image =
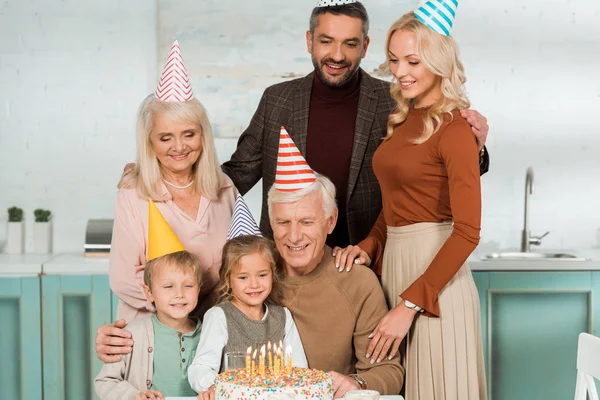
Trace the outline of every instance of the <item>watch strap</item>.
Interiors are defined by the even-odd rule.
[[[350,374],[349,376],[357,382],[361,390],[366,390],[367,388],[367,384],[366,382],[360,375],[356,374]]]

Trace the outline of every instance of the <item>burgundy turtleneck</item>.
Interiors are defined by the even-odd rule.
[[[333,88],[325,85],[315,72],[314,76],[313,85],[311,94],[306,151],[307,161],[313,170],[328,177],[336,187],[336,198],[339,210],[338,220],[334,231],[327,239],[327,245],[344,247],[350,244],[348,230],[346,214],[346,200],[349,172],[360,90],[360,75],[358,71],[353,78],[343,87]]]

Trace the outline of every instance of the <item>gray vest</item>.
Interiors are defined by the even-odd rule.
[[[283,341],[285,333],[285,321],[286,317],[283,307],[271,304],[268,305],[268,315],[265,320],[257,321],[250,319],[229,301],[216,305],[224,310],[227,323],[228,340],[223,351],[223,358],[225,353],[234,351],[246,354],[247,348],[251,346],[256,349],[269,341],[278,344],[280,340]]]

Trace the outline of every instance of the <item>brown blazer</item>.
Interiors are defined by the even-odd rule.
[[[306,155],[306,147],[310,101],[314,75],[312,73],[304,77],[273,85],[266,89],[248,128],[240,136],[236,150],[229,161],[223,164],[223,171],[230,177],[241,194],[246,194],[262,177],[263,199],[260,227],[265,234],[272,236],[268,215],[267,200],[267,193],[274,182],[279,141],[280,127],[284,126],[302,154]],[[351,243],[357,243],[366,237],[378,217],[382,204],[378,182],[372,170],[372,156],[386,133],[387,118],[396,105],[389,93],[389,83],[372,77],[360,68],[360,91],[347,194],[347,216],[349,236]]]
[[[269,86],[264,92],[258,107],[248,127],[240,136],[237,147],[230,160],[222,165],[223,170],[230,178],[243,196],[262,178],[263,194],[260,228],[267,236],[272,237],[268,215],[267,194],[274,182],[279,141],[280,127],[284,126],[302,154],[306,157],[306,148],[310,100],[314,74],[310,74],[304,77]],[[397,105],[391,97],[389,82],[374,78],[360,68],[360,91],[346,202],[346,209],[350,244],[356,244],[366,237],[375,223],[382,207],[380,188],[372,169],[373,154],[386,134],[388,116]],[[485,156],[480,158],[481,174],[487,172],[489,164],[489,156],[486,150]]]

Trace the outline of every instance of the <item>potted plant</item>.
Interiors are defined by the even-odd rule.
[[[33,230],[34,252],[37,253],[50,253],[52,250],[52,225],[51,221],[52,215],[51,210],[37,209],[33,211],[35,219]]]
[[[23,214],[23,209],[13,206],[8,209],[7,241],[6,243],[5,252],[9,254],[18,254],[23,252],[24,248],[24,237]]]

